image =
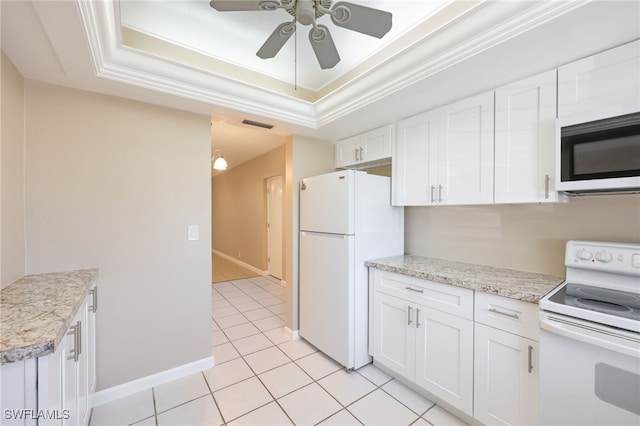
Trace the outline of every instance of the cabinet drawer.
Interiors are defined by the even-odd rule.
[[[460,317],[473,320],[473,291],[471,290],[426,280],[386,271],[374,270],[375,291],[391,295],[415,303]]]
[[[512,299],[486,293],[475,292],[475,321],[490,326],[537,341],[539,340],[539,329],[538,325],[539,309],[537,304]]]

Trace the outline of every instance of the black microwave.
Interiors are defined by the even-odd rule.
[[[626,114],[604,117],[592,114],[556,120],[556,190],[571,194],[613,192],[640,192],[640,111]]]

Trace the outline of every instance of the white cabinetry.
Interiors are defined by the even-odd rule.
[[[371,351],[376,363],[403,377],[436,397],[467,414],[472,416],[473,370],[473,291],[384,271],[371,269],[372,308],[371,335]]]
[[[612,110],[612,114],[620,114],[640,110],[640,44],[640,39],[636,41],[599,53],[563,66],[558,68],[558,117],[589,113],[593,111],[607,111]]]
[[[392,155],[393,124],[372,130],[363,134],[339,141],[335,143],[335,168],[360,168],[389,162]]]
[[[397,205],[480,204],[493,203],[494,95],[492,90],[399,122],[397,128],[397,136],[395,154],[393,160],[393,202]]]
[[[87,297],[80,306],[54,353],[47,355],[6,364],[1,367],[2,393],[3,425],[87,425],[90,417],[89,394],[95,390],[95,309],[97,301],[97,290],[94,286]],[[9,415],[5,410],[11,410]],[[20,415],[23,419],[16,419]]]
[[[538,375],[538,342],[539,338],[538,305],[513,299],[370,268],[370,351],[376,364],[391,374],[424,391],[428,397],[485,424],[498,425],[538,425],[539,396]]]
[[[483,293],[476,292],[475,311],[474,397],[474,418],[486,424],[499,425],[530,425],[539,424],[538,419],[539,400],[538,391],[538,307],[534,304]]]
[[[556,71],[552,70],[496,89],[495,94],[495,203],[556,202],[567,199],[554,190],[555,174],[555,130],[556,108]]]

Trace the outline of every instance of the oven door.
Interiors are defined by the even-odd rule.
[[[540,422],[544,425],[640,425],[640,336],[636,333],[628,332],[569,317],[541,311],[540,360]]]

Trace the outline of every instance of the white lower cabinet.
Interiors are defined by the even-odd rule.
[[[538,345],[539,335],[538,318],[539,310],[536,304],[520,301],[499,296],[476,292],[475,298],[474,403],[474,417],[485,424],[498,425],[538,425],[539,397]]]
[[[432,309],[423,309],[417,308],[416,321],[417,340],[416,345],[416,374],[415,381],[417,385],[455,407],[466,414],[472,415],[473,405],[473,321]]]
[[[88,425],[90,414],[89,396],[95,389],[95,310],[97,306],[97,287],[93,287],[73,319],[64,339],[53,354],[38,358],[38,383],[37,390],[38,406],[45,410],[44,414],[51,418],[41,418],[38,424],[51,425]]]
[[[379,270],[372,270],[371,274],[374,296],[372,326],[372,356],[380,364],[468,415],[472,416],[473,372],[473,321],[442,310],[449,309],[454,312],[468,311],[472,315],[473,291],[417,279]]]
[[[498,425],[533,425],[538,424],[538,383],[537,364],[538,342],[490,327],[475,323],[475,349],[474,353],[475,371],[474,400],[474,417],[485,424]]]
[[[375,362],[397,377],[402,378],[423,390],[427,396],[443,402],[463,414],[488,425],[534,425],[538,423],[538,305],[530,303],[371,268],[370,273],[371,314],[370,323],[370,350]]]
[[[0,376],[2,384],[2,425],[38,425],[75,426],[88,424],[90,415],[89,394],[95,390],[95,308],[97,304],[97,287],[94,287],[80,306],[64,336],[54,353],[3,365]]]

